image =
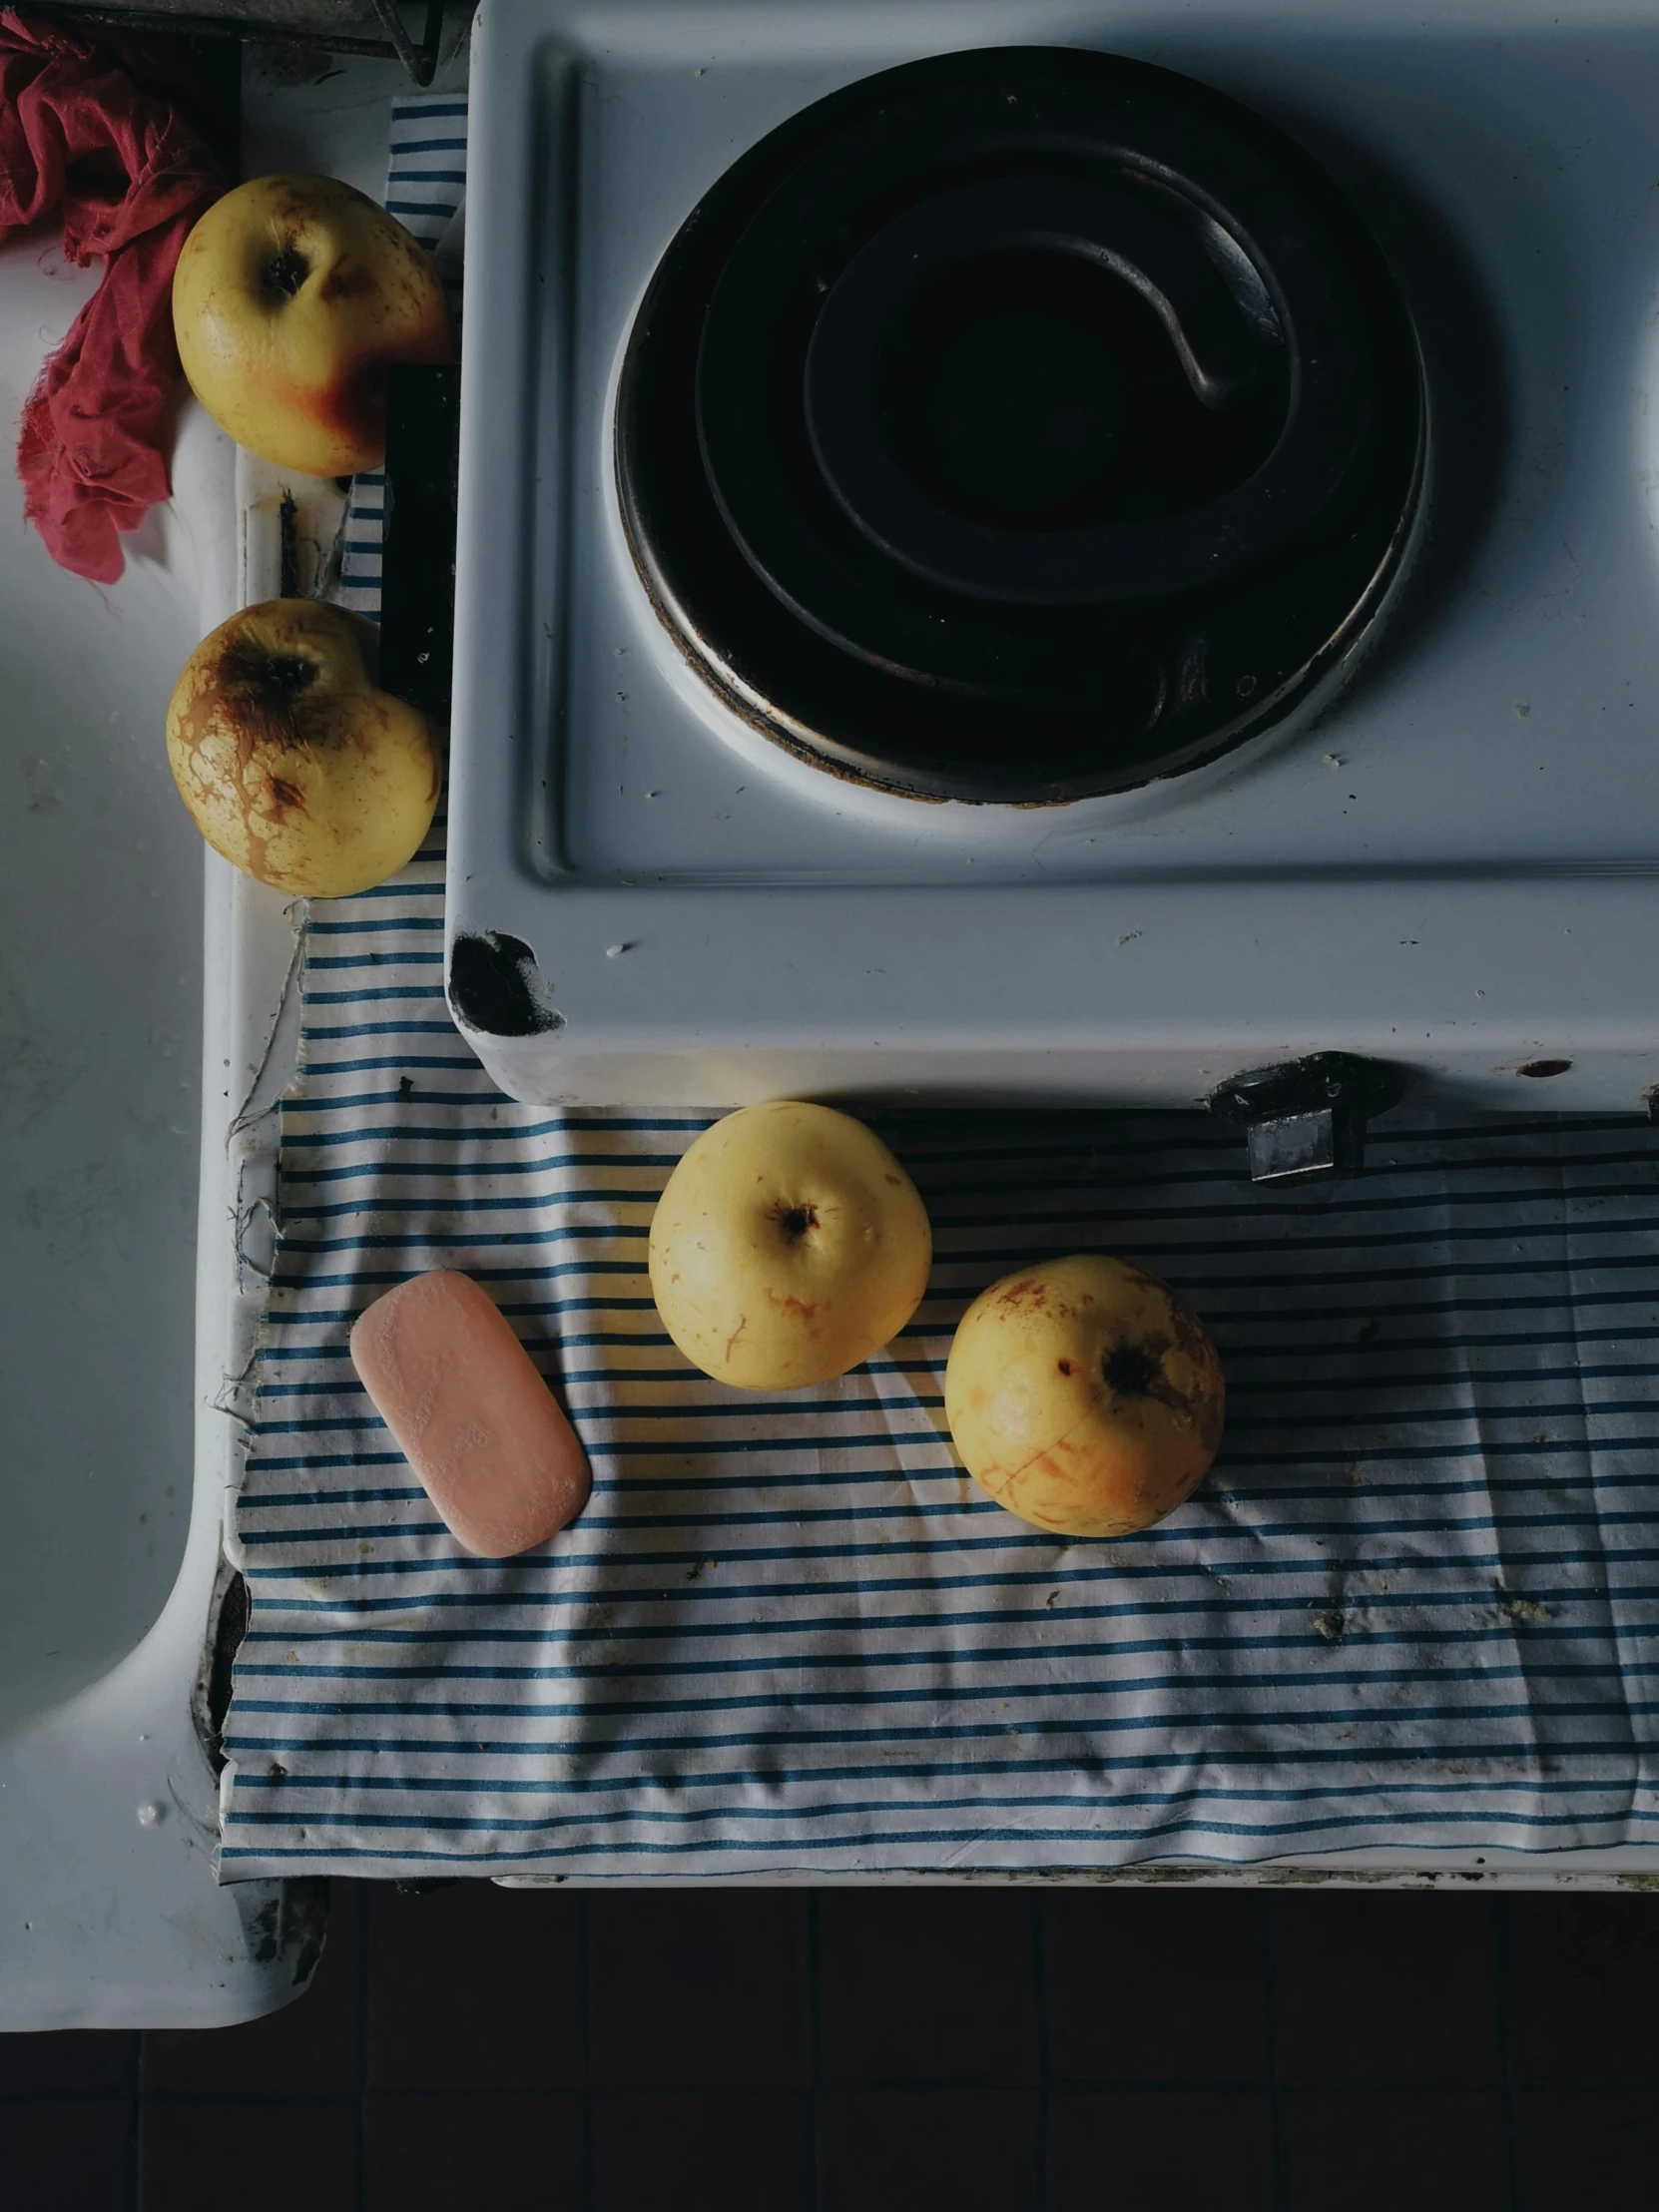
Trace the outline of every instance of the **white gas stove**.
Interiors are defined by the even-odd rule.
[[[769,1096],[1195,1105],[1239,1070],[1336,1050],[1385,1065],[1416,1102],[1635,1111],[1659,1076],[1659,454],[1649,422],[1659,246],[1659,4],[1452,0],[1433,11],[1318,0],[1135,5],[483,0],[473,58],[448,895],[451,1007],[494,1079],[529,1102],[731,1104]]]

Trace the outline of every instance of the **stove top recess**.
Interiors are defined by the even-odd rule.
[[[1659,84],[1659,0],[1555,16],[1522,0],[1455,0],[1426,21],[1402,7],[1222,0],[1198,22],[1160,5],[681,5],[678,0],[488,0],[474,32],[449,885],[451,1006],[496,1080],[527,1100],[723,1104],[771,1095],[1194,1104],[1241,1069],[1336,1049],[1382,1064],[1409,1101],[1636,1109],[1659,1076],[1659,989],[1652,979],[1659,781],[1658,471],[1646,415],[1659,227],[1651,176]]]

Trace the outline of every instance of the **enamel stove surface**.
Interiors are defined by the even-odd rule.
[[[539,1101],[721,1104],[777,1094],[1192,1104],[1238,1068],[1334,1048],[1395,1063],[1416,1100],[1633,1109],[1659,1076],[1655,858],[1659,813],[1659,549],[1648,401],[1659,242],[1652,117],[1659,112],[1659,6],[1452,5],[1427,23],[1404,9],[1223,0],[1200,18],[1170,6],[822,6],[484,0],[474,51],[450,847],[451,1000],[464,1031],[503,1088]],[[813,654],[891,661],[884,639],[811,607],[801,649],[748,657],[714,587],[735,538],[759,574],[769,514],[744,501],[743,343],[768,274],[750,252],[748,324],[726,312],[727,416],[695,407],[700,362],[682,347],[680,402],[713,503],[694,523],[662,481],[658,538],[632,490],[626,426],[654,278],[733,168],[827,98],[926,58],[1013,47],[1083,49],[1177,72],[1250,110],[1320,164],[1381,248],[1421,350],[1422,425],[1395,360],[1395,443],[1378,464],[1391,504],[1362,581],[1319,632],[1327,644],[1259,689],[1255,666],[1184,663],[1172,629],[1137,725],[1156,741],[1092,777],[1054,736],[1079,688],[1122,698],[1077,649],[1075,563],[1060,575],[1061,614],[1012,615],[995,532],[949,536],[874,467],[868,427],[822,359],[858,360],[856,318],[825,319],[801,376],[816,458],[869,548],[933,592],[966,582],[993,611],[957,626],[946,681],[977,682],[1001,636],[1028,659],[1029,735],[1001,697],[1000,787],[912,772],[928,717],[846,710],[831,728],[810,683]],[[1191,387],[1252,374],[1199,273],[1176,266],[1140,210],[1144,296],[1185,336]],[[1106,551],[1079,586],[1108,638],[1134,635],[1107,541],[1124,517],[1061,488],[1030,530],[1093,528]],[[1081,175],[1061,193],[1023,183],[1025,230],[1091,237],[1107,185]],[[856,237],[829,299],[895,284],[895,253]],[[988,221],[972,174],[903,248]],[[678,529],[668,586],[652,551]],[[1210,713],[1184,749],[1178,709]],[[877,592],[851,624],[887,621]],[[1543,1086],[1516,1071],[1566,1062]]]

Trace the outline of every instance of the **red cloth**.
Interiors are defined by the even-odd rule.
[[[81,267],[105,260],[104,278],[45,367],[24,408],[18,454],[26,514],[60,565],[97,582],[113,582],[125,566],[117,532],[136,527],[149,507],[169,495],[167,468],[159,443],[180,370],[171,317],[171,280],[179,252],[196,218],[222,189],[211,157],[199,136],[166,101],[142,89],[99,43],[56,24],[25,22],[10,10],[0,13],[0,240],[62,207],[64,254]]]

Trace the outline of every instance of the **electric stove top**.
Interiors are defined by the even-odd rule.
[[[1481,0],[1419,13],[1330,0],[1220,0],[1200,17],[1171,5],[679,4],[679,0],[484,0],[473,56],[448,908],[450,1002],[464,1033],[508,1092],[542,1102],[731,1104],[768,1095],[1192,1105],[1242,1070],[1338,1051],[1376,1064],[1369,1098],[1634,1111],[1659,1077],[1659,986],[1652,980],[1659,809],[1659,474],[1647,417],[1658,251],[1659,0],[1574,10]]]

